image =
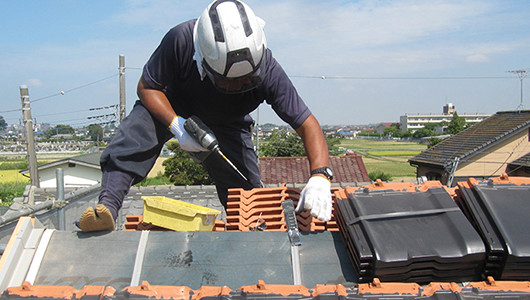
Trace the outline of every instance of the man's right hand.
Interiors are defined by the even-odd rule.
[[[190,135],[188,133],[184,128],[185,119],[177,115],[173,120],[170,126],[170,129],[174,136],[178,139],[180,148],[188,152],[200,152],[209,151],[203,147]]]

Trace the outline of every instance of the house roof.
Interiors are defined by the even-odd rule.
[[[306,183],[309,177],[310,172],[309,167],[309,163],[307,157],[261,157],[259,160],[259,167],[262,181],[266,184],[289,183]],[[330,167],[334,173],[334,182],[342,182],[346,183],[361,182],[371,182],[361,156],[354,154],[345,156],[330,156]]]
[[[55,167],[56,166],[67,163],[73,163],[81,165],[92,168],[100,169],[100,163],[99,163],[102,151],[97,151],[91,153],[83,154],[63,159],[44,164],[38,166],[38,169],[41,170]],[[29,172],[29,169],[25,169],[20,171],[20,173],[24,174]]]
[[[457,156],[461,162],[491,147],[521,131],[530,127],[530,110],[522,111],[509,111],[499,112],[463,131],[446,139],[432,147],[409,159],[409,162],[413,164],[426,164],[445,167],[451,164]]]
[[[84,233],[74,230],[53,230],[55,222],[46,224],[40,216],[33,222],[27,218],[21,218],[3,255],[0,275],[3,284],[13,286],[3,290],[2,299],[38,298],[45,299],[77,299],[82,298],[135,299],[159,298],[200,299],[409,299],[495,299],[505,297],[512,299],[528,299],[530,292],[528,277],[519,281],[489,277],[475,281],[434,282],[425,286],[414,282],[382,282],[378,279],[363,284],[350,258],[352,249],[350,242],[358,243],[361,236],[384,246],[375,248],[376,243],[366,245],[366,249],[413,256],[418,258],[416,271],[442,274],[437,270],[423,267],[441,262],[421,261],[422,252],[392,246],[395,241],[419,243],[424,247],[438,245],[436,242],[421,244],[424,240],[436,241],[441,227],[459,232],[445,217],[461,213],[456,206],[445,209],[423,205],[440,201],[450,205],[459,188],[449,189],[438,182],[410,183],[378,183],[356,187],[335,188],[335,202],[362,197],[366,208],[344,216],[346,225],[366,226],[366,231],[359,231],[360,237],[345,240],[336,227],[312,230],[321,226],[313,221],[310,232],[301,232],[302,246],[292,246],[285,228],[278,230],[273,226],[262,231],[229,230],[230,226],[220,232],[200,232],[118,231],[94,233]],[[285,186],[248,190],[232,189],[230,195],[235,204],[244,204],[230,213],[230,218],[241,227],[249,219],[245,215],[261,216],[270,224],[285,222],[282,212],[276,209],[277,203],[287,198],[296,200],[299,190]],[[513,197],[522,200],[521,193],[528,193],[529,178],[516,184],[511,178],[504,176],[486,181],[479,188],[486,198],[500,204]],[[194,195],[196,201],[214,192],[215,188],[193,187],[136,187],[128,194],[136,199],[136,193],[172,196],[176,198]],[[393,202],[394,198],[407,203],[414,209],[395,212],[391,205],[378,205],[378,202]],[[91,196],[86,199],[73,200],[64,208],[75,207],[80,210],[94,202]],[[374,255],[370,267],[387,272],[395,272],[393,266],[385,269],[380,257]],[[452,247],[438,246],[468,263],[469,258]],[[526,237],[525,231],[506,227],[511,237]],[[412,224],[411,231],[396,230],[403,221]],[[516,260],[525,266],[529,255],[526,251]],[[407,274],[407,264],[397,266],[399,273]],[[466,241],[456,238],[450,241],[462,247]],[[522,217],[518,228],[528,225],[528,218]],[[297,217],[300,226],[308,219],[302,215]],[[457,267],[452,260],[447,262],[451,270]],[[127,207],[134,206],[142,207],[140,203],[127,203]],[[508,253],[507,261],[519,252]],[[478,184],[470,180],[470,190]],[[244,206],[249,200],[254,207]],[[392,260],[384,263],[394,264],[399,261]],[[437,219],[441,226],[432,226]],[[498,201],[500,194],[507,195]],[[481,266],[472,272],[482,271]],[[304,275],[297,279],[295,273]],[[468,252],[475,248],[463,248]],[[496,258],[489,255],[483,259]],[[358,204],[353,200],[351,207]]]

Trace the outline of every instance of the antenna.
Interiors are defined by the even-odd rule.
[[[505,71],[507,72],[517,74],[518,78],[519,77],[521,84],[521,92],[520,90],[521,97],[519,106],[517,108],[519,111],[524,109],[523,100],[523,82],[524,78],[528,75],[528,70],[511,70],[509,71]]]

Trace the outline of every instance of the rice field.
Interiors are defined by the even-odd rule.
[[[15,182],[30,182],[30,179],[24,176],[19,173],[19,170],[0,170],[0,183]]]

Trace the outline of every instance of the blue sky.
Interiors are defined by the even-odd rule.
[[[454,103],[459,114],[486,113],[516,109],[520,103],[520,79],[508,70],[530,69],[530,3],[524,0],[472,1],[401,0],[383,1],[252,0],[246,2],[266,23],[265,30],[269,46],[292,80],[300,94],[321,123],[330,125],[398,122],[401,114],[441,113],[443,104]],[[180,22],[197,17],[210,2],[201,0],[187,1],[152,1],[140,0],[126,1],[23,0],[19,1],[4,1],[0,15],[0,88],[0,114],[9,124],[18,123],[21,117],[19,86],[28,85],[33,116],[39,123],[87,125],[93,121],[87,118],[101,112],[90,109],[119,103],[118,57],[125,54],[127,113],[137,98],[135,90],[143,66],[167,30]],[[283,123],[264,103],[259,109],[259,123]],[[523,84],[525,108],[530,109],[530,77]]]

